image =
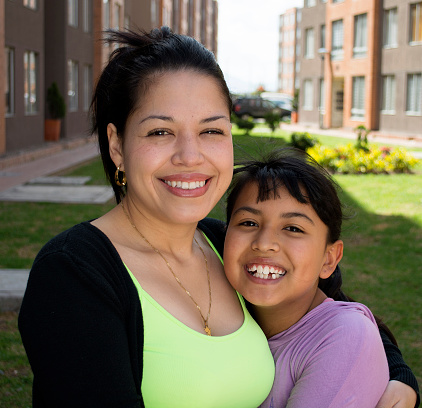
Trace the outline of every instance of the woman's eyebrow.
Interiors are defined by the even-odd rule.
[[[157,115],[152,115],[148,116],[139,121],[139,124],[143,123],[149,120],[156,119],[161,119],[159,120],[174,122],[174,118],[170,117],[171,116]]]
[[[202,119],[200,122],[201,124],[213,122],[220,119],[225,119],[229,121],[231,120],[225,115],[217,115],[208,118]]]

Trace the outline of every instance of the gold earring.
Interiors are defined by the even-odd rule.
[[[125,171],[120,171],[120,166],[118,166],[115,173],[114,179],[117,186],[125,186],[127,181],[125,173]]]

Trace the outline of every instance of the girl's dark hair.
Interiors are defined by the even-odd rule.
[[[128,118],[139,105],[140,100],[158,76],[170,71],[191,70],[215,78],[227,103],[230,113],[232,109],[232,99],[222,72],[212,52],[207,49],[197,41],[190,37],[173,33],[169,27],[155,28],[150,32],[142,32],[108,30],[105,41],[120,46],[111,55],[108,63],[100,76],[95,89],[91,106],[92,133],[98,132],[99,145],[104,168],[108,179],[112,185],[118,204],[126,192],[124,188],[116,185],[114,178],[116,167],[110,157],[107,130],[108,123],[112,123],[116,126],[119,137],[123,137]]]
[[[227,200],[226,214],[228,226],[236,200],[245,186],[250,183],[256,183],[258,187],[258,193],[257,202],[278,198],[279,187],[285,187],[291,196],[301,203],[310,204],[320,218],[328,228],[327,243],[333,243],[340,238],[342,222],[345,217],[342,204],[338,196],[339,186],[332,178],[329,173],[304,151],[293,148],[282,148],[265,155],[261,160],[247,161],[235,164],[234,175]],[[338,265],[330,277],[326,279],[320,279],[318,286],[327,296],[339,301],[354,301],[341,290],[342,280],[340,267]],[[381,319],[375,316],[378,326],[383,329],[393,343],[397,345],[395,338],[391,332]]]

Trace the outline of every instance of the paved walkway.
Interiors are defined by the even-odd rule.
[[[16,194],[23,189],[42,187],[35,193],[32,189],[32,196],[33,200],[40,197],[45,201],[47,197],[47,192],[55,182],[51,176],[46,179],[40,179],[80,164],[99,155],[96,140],[91,138],[81,138],[68,141],[59,142],[55,144],[49,144],[41,148],[27,151],[16,155],[0,158],[0,200],[14,191],[16,200]],[[22,297],[25,290],[29,272],[28,270],[0,270],[0,311],[13,310],[19,310]],[[374,132],[369,137],[370,141],[375,141],[388,144],[402,145],[408,147],[422,147],[422,134],[413,136],[395,135],[387,135]],[[326,130],[295,124],[283,124],[281,128],[291,131],[304,131],[331,136],[341,136],[355,140],[356,136],[351,130],[337,129],[330,129]],[[57,200],[67,201],[63,198],[68,193],[75,195],[75,190],[65,190],[70,186],[63,186],[59,188],[55,186],[53,195],[57,196]],[[103,191],[93,194],[91,200],[99,199],[99,195],[107,193]],[[414,155],[422,159],[422,151]],[[75,180],[74,184],[79,183]],[[74,189],[75,185],[70,187]]]

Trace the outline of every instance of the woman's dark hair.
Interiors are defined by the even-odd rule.
[[[258,187],[258,193],[257,202],[278,198],[279,187],[285,187],[291,196],[295,198],[298,202],[311,205],[319,217],[328,228],[327,243],[333,243],[340,238],[342,223],[344,217],[343,206],[338,196],[339,186],[332,178],[329,173],[304,151],[293,148],[283,148],[265,155],[261,160],[247,161],[235,164],[234,175],[227,200],[226,217],[228,226],[237,199],[243,188],[250,183],[256,183]],[[337,264],[336,269],[328,279],[320,279],[318,286],[327,296],[339,301],[354,301],[341,290],[342,280],[340,268]],[[382,327],[393,343],[397,345],[395,338],[391,332],[381,319],[375,316],[378,326]]]
[[[117,31],[113,30],[107,31],[105,41],[120,46],[112,54],[98,81],[95,89],[91,106],[92,128],[92,133],[97,132],[103,164],[107,177],[113,187],[117,203],[120,202],[125,193],[124,187],[117,186],[113,179],[116,167],[110,157],[107,130],[108,123],[112,123],[116,126],[119,137],[123,137],[128,118],[139,105],[139,101],[159,75],[172,71],[189,70],[215,78],[227,103],[230,113],[232,109],[232,100],[222,72],[216,61],[214,54],[193,38],[184,35],[174,34],[169,27],[155,28],[150,32]]]

